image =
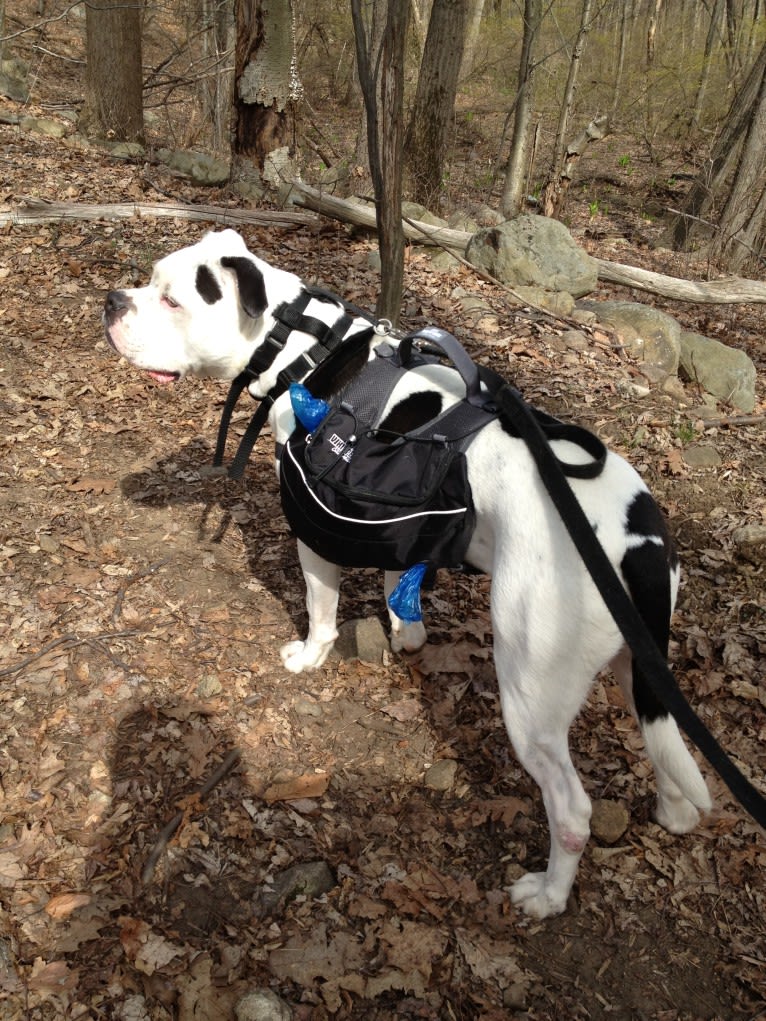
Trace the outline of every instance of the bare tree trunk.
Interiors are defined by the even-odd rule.
[[[506,173],[500,211],[507,219],[517,215],[522,209],[526,192],[531,119],[533,103],[535,66],[534,59],[534,50],[542,19],[542,0],[525,0],[524,13],[524,29],[518,81],[518,90],[510,157]]]
[[[615,70],[612,104],[610,118],[614,122],[620,97],[629,30],[629,10],[632,5],[632,0],[622,0],[619,25],[620,29],[617,60]]]
[[[85,101],[80,117],[80,127],[88,134],[124,141],[144,141],[142,77],[141,22],[142,0],[101,0],[98,5],[86,4],[86,56]]]
[[[420,60],[422,60],[427,33],[428,19],[430,16],[430,9],[427,0],[412,0],[411,7],[414,28],[418,46],[418,55]]]
[[[766,70],[766,44],[764,44],[745,82],[733,101],[720,134],[711,153],[710,158],[693,184],[679,214],[670,225],[664,239],[674,250],[687,250],[702,231],[703,226],[701,222],[716,199],[720,197],[730,171],[753,117],[753,109],[758,97]]]
[[[764,193],[766,189],[766,166],[763,155],[766,150],[766,69],[764,69],[740,157],[728,197],[719,221],[719,230],[714,247],[723,262],[731,272],[738,273],[749,259],[757,253],[756,246],[762,230],[764,211]]]
[[[723,8],[723,0],[715,0],[710,16],[710,20],[704,48],[702,67],[691,118],[691,124],[697,127],[700,123],[703,101],[709,80],[714,45],[718,36]]]
[[[556,131],[556,142],[554,146],[554,168],[550,180],[556,179],[562,171],[567,144],[567,134],[569,130],[569,121],[580,68],[580,61],[585,43],[585,37],[590,30],[590,12],[591,0],[582,0],[582,10],[580,14],[580,26],[572,51],[572,56],[569,62],[569,72],[559,115],[559,125]]]
[[[229,120],[232,108],[232,94],[233,72],[231,68],[235,38],[233,0],[202,0],[205,31],[203,37],[203,48],[209,64],[209,75],[202,84],[202,97],[208,117],[212,125],[212,142],[214,149],[221,151],[229,147]]]
[[[295,83],[292,77],[294,48],[293,43],[292,12],[290,0],[236,0],[235,7],[236,24],[235,87],[232,134],[232,152],[236,175],[244,169],[243,164],[249,162],[262,172],[267,156],[277,150],[286,149],[289,138],[288,106],[295,93]]]
[[[380,54],[382,50],[383,37],[387,19],[387,4],[378,2],[370,5],[368,4],[359,10],[359,15],[364,19],[365,47],[369,60],[375,54]],[[369,172],[370,166],[370,157],[368,145],[368,126],[367,105],[363,97],[360,126],[358,131],[355,149],[354,160],[357,166],[366,166]],[[377,108],[381,109],[381,77],[377,75],[374,82],[376,93]],[[357,58],[356,67],[356,82],[360,85],[359,63]]]
[[[561,166],[556,177],[552,178],[544,188],[541,202],[543,215],[548,216],[559,217],[562,211],[568,190],[574,175],[574,168],[588,145],[592,142],[603,139],[609,132],[607,117],[603,115],[593,119],[574,140],[567,145],[562,155]]]
[[[486,0],[469,0],[469,6],[463,51],[459,75],[459,79],[463,80],[469,76],[473,69],[483,13]]]
[[[412,113],[406,136],[407,168],[414,198],[423,205],[429,205],[438,194],[440,189],[450,126],[454,115],[454,106],[464,42],[467,0],[434,0],[420,70]]]
[[[404,269],[404,237],[401,218],[404,74],[404,58],[409,10],[409,0],[387,0],[386,23],[379,49],[371,51],[361,11],[361,0],[352,0],[352,15],[354,24],[359,76],[367,114],[369,160],[376,201],[376,214],[381,262],[381,289],[376,307],[377,315],[387,318],[395,325],[399,323]],[[378,71],[380,75],[380,88],[378,93]]]

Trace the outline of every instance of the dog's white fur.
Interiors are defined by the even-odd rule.
[[[542,918],[564,910],[589,833],[590,803],[569,756],[568,731],[598,672],[610,664],[629,702],[633,704],[630,654],[543,487],[524,442],[511,436],[495,421],[468,448],[468,472],[478,519],[466,561],[492,576],[491,599],[495,661],[505,725],[519,759],[541,787],[550,827],[550,855],[546,872],[527,874],[512,886],[511,896],[530,915]],[[195,375],[231,379],[242,371],[273,325],[271,310],[301,293],[301,280],[251,255],[239,235],[230,230],[206,235],[200,242],[158,261],[147,287],[116,292],[105,314],[108,338],[119,353],[160,380]],[[657,821],[674,833],[688,832],[711,805],[706,785],[672,718],[662,715],[641,726],[658,781]],[[658,537],[632,534],[627,529],[627,509],[646,488],[637,473],[621,458],[610,451],[602,474],[595,480],[572,480],[572,486],[617,572],[628,550],[662,542]],[[294,673],[321,666],[335,643],[340,568],[323,560],[299,541],[298,552],[307,587],[309,628],[306,640],[291,642],[281,650],[286,668]],[[237,273],[221,266],[221,257],[248,257],[263,277],[267,307],[255,317],[245,312],[239,298]],[[250,385],[253,396],[264,396],[275,383],[279,371],[313,343],[312,338],[295,332],[269,370]],[[438,366],[406,381],[408,390],[439,389],[447,403],[461,395],[459,376]],[[422,623],[406,624],[391,614],[393,649],[418,649],[427,638]],[[277,441],[284,442],[295,425],[287,395],[272,408],[271,423]],[[208,268],[220,287],[221,300],[203,301],[194,280],[200,264]],[[329,303],[312,300],[307,313],[333,322],[341,311]],[[560,441],[553,445],[560,457],[571,462],[586,457],[579,447]],[[387,572],[384,591],[389,594],[399,577]],[[678,572],[671,569],[672,599],[677,590]]]

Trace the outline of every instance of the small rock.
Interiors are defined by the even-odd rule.
[[[611,845],[617,842],[624,834],[628,827],[630,819],[629,814],[624,804],[606,799],[593,801],[591,821],[591,832],[597,840]]]
[[[733,539],[737,545],[744,545],[766,544],[766,525],[754,524],[737,527],[732,534]]]
[[[578,330],[568,330],[563,333],[561,338],[566,348],[570,350],[579,351],[587,350],[589,346],[589,342],[587,336],[582,332]]]
[[[223,690],[223,686],[219,679],[215,675],[209,674],[203,677],[198,684],[196,692],[199,697],[204,698],[208,698],[220,694]]]
[[[273,885],[263,890],[261,897],[261,904],[265,911],[272,911],[280,905],[293,900],[299,896],[314,898],[330,891],[336,886],[336,881],[326,861],[313,861],[299,864],[288,869],[276,876]]]
[[[322,707],[319,703],[311,701],[307,699],[298,699],[292,707],[297,715],[305,717],[320,718],[323,713]]]
[[[721,457],[715,447],[709,445],[699,444],[695,444],[686,448],[683,453],[683,459],[685,463],[691,467],[717,467],[721,465],[722,461]]]
[[[291,1021],[293,1014],[291,1008],[271,990],[257,990],[245,994],[235,1005],[235,1016],[238,1021]]]
[[[23,131],[40,134],[55,138],[63,138],[67,131],[67,127],[59,122],[48,118],[38,118],[30,116],[21,117],[19,124]]]
[[[381,622],[377,617],[351,620],[340,625],[338,638],[336,642],[336,652],[344,659],[358,658],[364,662],[380,664],[383,660],[384,654],[390,652],[390,646]]]
[[[457,761],[450,759],[444,759],[436,762],[427,769],[425,773],[424,780],[425,786],[432,790],[445,791],[451,789],[454,783],[458,765]]]

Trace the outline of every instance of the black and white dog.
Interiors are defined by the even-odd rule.
[[[656,820],[673,833],[688,833],[711,804],[706,785],[674,722],[632,666],[632,657],[543,487],[524,441],[512,436],[498,419],[480,432],[467,451],[468,474],[478,519],[466,560],[492,577],[491,598],[495,661],[505,725],[519,759],[541,787],[550,827],[550,855],[546,872],[527,874],[513,885],[510,896],[530,915],[541,918],[563,912],[589,832],[591,805],[571,761],[567,734],[599,671],[610,665],[639,720],[658,783]],[[117,352],[161,382],[170,383],[191,374],[233,380],[248,364],[254,352],[269,341],[276,306],[299,298],[306,290],[300,279],[250,254],[239,234],[225,229],[158,261],[147,287],[109,292],[104,314],[107,337]],[[660,648],[667,649],[671,614],[678,585],[678,567],[661,514],[640,477],[619,455],[609,452],[603,472],[595,479],[572,480],[573,488],[604,549]],[[299,542],[299,556],[306,583],[309,628],[306,640],[291,642],[281,650],[285,666],[294,673],[321,666],[335,642],[340,568],[327,562]],[[445,365],[432,365],[413,371],[390,403],[424,392],[439,393],[443,408],[462,397],[460,376]],[[270,364],[248,387],[253,397],[265,397],[275,385],[280,371],[313,345],[314,339],[296,330]],[[392,614],[393,649],[416,650],[427,640],[422,623],[404,623]],[[288,395],[276,400],[269,417],[277,442],[286,440],[295,424]],[[341,305],[312,297],[306,312],[329,323],[341,318]],[[563,461],[575,462],[586,457],[580,448],[563,440],[552,444]],[[365,319],[352,322],[348,336],[370,325]],[[398,576],[386,573],[385,594],[393,589]]]

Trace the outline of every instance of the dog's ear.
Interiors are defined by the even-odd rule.
[[[233,270],[237,278],[241,306],[250,317],[257,318],[261,316],[267,307],[267,300],[264,279],[262,274],[256,265],[250,258],[239,256],[226,256],[221,258],[221,265],[225,268]]]

